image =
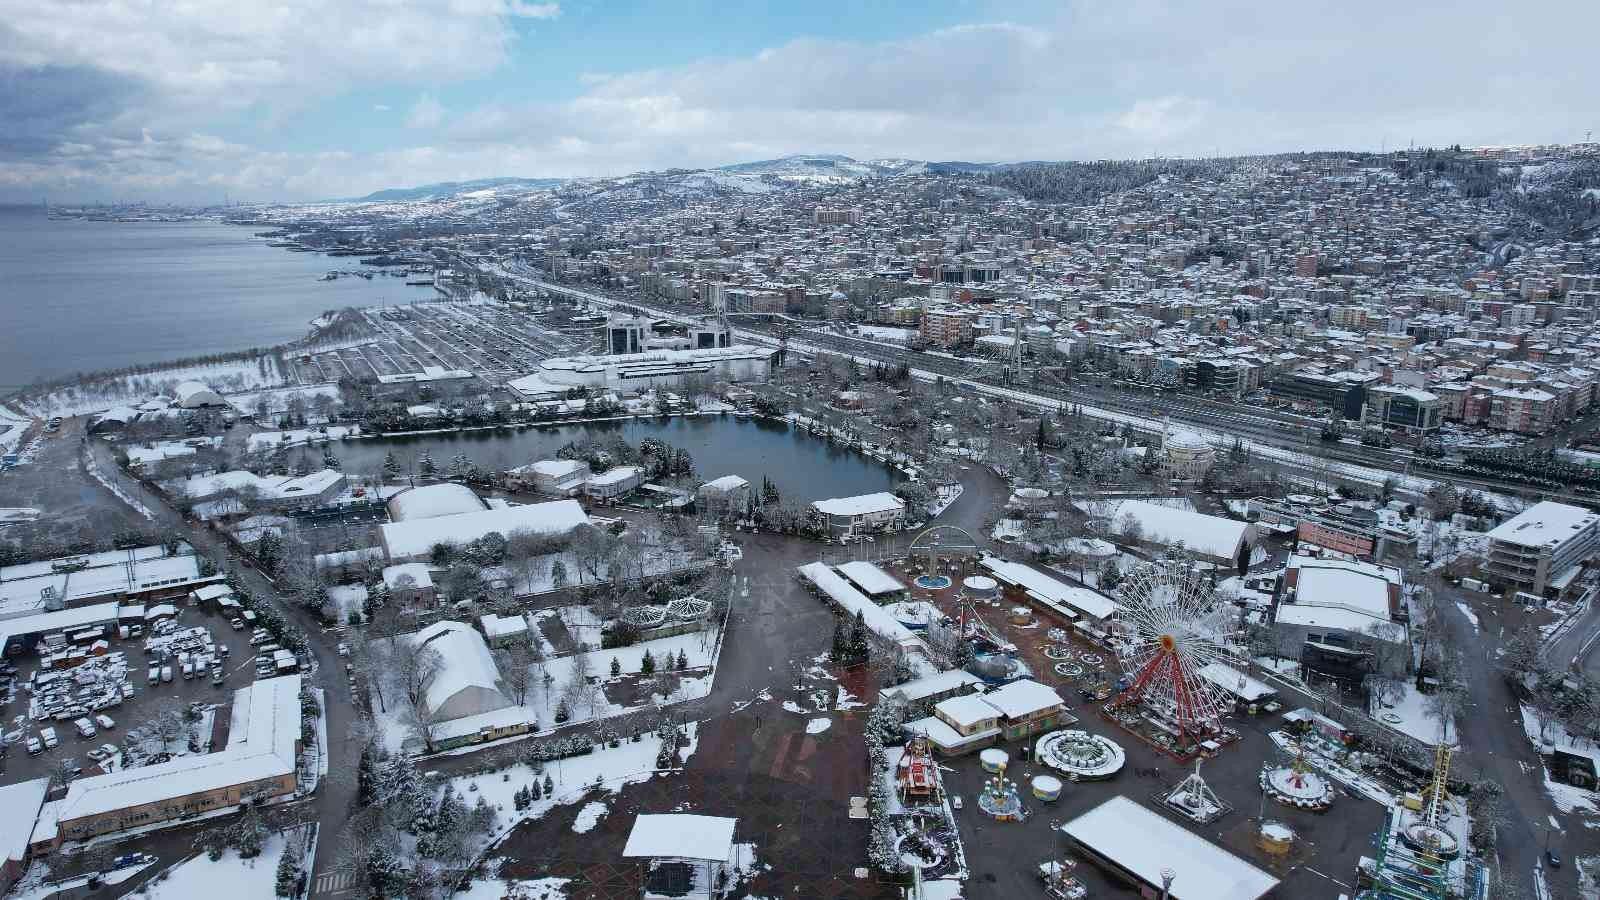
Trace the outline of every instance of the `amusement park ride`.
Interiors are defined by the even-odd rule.
[[[1230,628],[1227,612],[1212,592],[1208,575],[1182,560],[1165,560],[1143,565],[1125,578],[1118,590],[1125,621],[1130,627],[1118,656],[1124,671],[1121,690],[1103,707],[1110,719],[1171,755],[1187,760],[1230,739],[1220,720],[1232,705],[1227,695],[1201,673],[1226,658],[1221,643]]]

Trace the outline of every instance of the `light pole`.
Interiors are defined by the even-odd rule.
[[[1176,876],[1176,872],[1171,868],[1162,868],[1160,875],[1163,884],[1162,889],[1161,900],[1167,900],[1170,896],[1170,888]]]

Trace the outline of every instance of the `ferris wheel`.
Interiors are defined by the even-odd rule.
[[[1225,658],[1223,643],[1231,627],[1231,610],[1214,596],[1207,574],[1185,561],[1165,560],[1143,565],[1128,574],[1118,587],[1121,615],[1129,627],[1119,657],[1128,685],[1108,703],[1108,710],[1136,706],[1176,729],[1183,739],[1202,741],[1221,730],[1221,718],[1231,705],[1227,694],[1200,673],[1208,666]]]

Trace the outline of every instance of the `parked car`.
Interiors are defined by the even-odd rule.
[[[120,751],[116,745],[111,743],[100,744],[99,750],[104,754],[106,758],[115,758]]]
[[[73,723],[80,738],[92,738],[98,733],[95,725],[88,717],[82,717],[75,720]]]
[[[238,618],[232,618],[229,623],[233,630],[242,630],[244,626],[243,620]]]
[[[155,684],[159,682],[160,678],[160,666],[150,666],[147,674],[148,684]]]
[[[100,729],[109,730],[115,728],[115,721],[109,716],[102,714],[95,716],[94,720]]]
[[[1548,850],[1545,852],[1546,862],[1550,868],[1560,868],[1562,864],[1562,857],[1554,850]]]
[[[53,727],[46,727],[41,729],[40,735],[46,749],[53,749],[59,745],[59,739],[55,730]]]
[[[44,746],[38,737],[30,736],[26,740],[27,752],[31,755],[36,755],[42,752]]]
[[[170,683],[173,679],[173,670],[172,665],[168,664],[161,667],[161,680],[165,683]]]

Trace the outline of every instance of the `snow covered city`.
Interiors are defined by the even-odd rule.
[[[1600,139],[1600,3],[1552,0],[1522,4],[949,2],[857,4],[630,0],[0,0],[0,900],[1600,900]]]

